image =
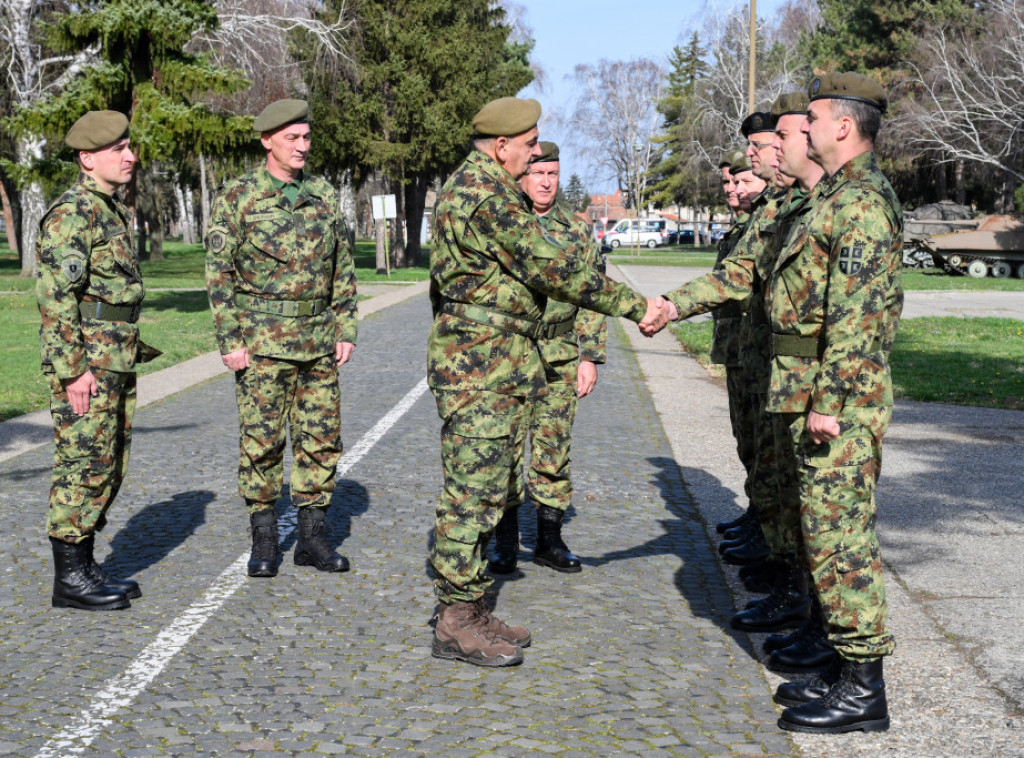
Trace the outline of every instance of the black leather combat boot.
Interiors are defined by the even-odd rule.
[[[506,509],[494,532],[494,556],[489,563],[489,569],[492,574],[509,574],[516,571],[519,547],[519,534],[518,517],[519,505]]]
[[[542,505],[537,508],[537,544],[534,555],[534,563],[565,573],[576,573],[581,571],[581,561],[568,549],[561,536],[561,527],[564,516],[564,512],[549,506]]]
[[[91,546],[69,543],[50,537],[55,573],[52,597],[52,606],[58,608],[72,608],[92,611],[125,609],[130,607],[129,599],[124,592],[108,586],[92,576],[90,561]]]
[[[121,591],[130,599],[140,598],[142,594],[138,583],[130,579],[122,579],[110,576],[94,559],[94,535],[90,536],[80,544],[87,545],[90,575],[97,581],[113,589]]]
[[[770,632],[802,625],[809,618],[810,606],[803,569],[788,566],[779,572],[776,584],[769,595],[751,607],[734,615],[731,621],[732,628],[754,632]]]
[[[834,682],[825,694],[817,699],[785,709],[778,721],[779,728],[807,733],[834,734],[856,731],[886,731],[890,726],[883,674],[882,658],[866,661],[842,660],[838,680]]]
[[[723,562],[733,565],[742,566],[758,564],[769,558],[770,552],[760,528],[758,527],[751,532],[750,538],[737,546],[727,549],[721,553]]]
[[[778,562],[770,559],[760,563],[747,565],[740,568],[738,574],[746,589],[753,593],[768,593],[775,585],[777,572],[781,568],[785,568]]]
[[[807,622],[796,634],[790,644],[772,650],[767,665],[773,671],[788,673],[812,673],[826,670],[832,667],[838,657],[824,629],[821,609],[816,596],[811,599],[810,617]],[[769,644],[767,639],[764,644],[766,651]]]
[[[252,548],[247,567],[248,575],[252,577],[275,577],[278,572],[279,555],[277,518],[273,508],[259,511],[250,515],[250,519],[252,539]]]
[[[730,529],[731,529],[740,525],[748,515],[748,511],[745,511],[743,514],[731,520],[717,523],[715,529],[719,534],[723,534]]]
[[[326,572],[344,572],[350,570],[347,558],[334,551],[327,542],[324,534],[326,509],[317,507],[298,507],[298,541],[294,554],[294,564],[301,566],[313,566],[318,570]]]

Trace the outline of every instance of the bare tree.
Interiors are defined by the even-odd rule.
[[[739,128],[747,114],[747,62],[749,53],[748,12],[746,3],[723,8],[713,0],[704,8],[701,40],[711,59],[709,76],[702,80],[693,102],[699,117],[695,121],[698,127],[693,146],[695,157],[709,168],[715,167],[722,154],[739,146]],[[784,36],[776,22],[759,21],[755,101],[760,109],[767,109],[777,96],[785,91],[803,87],[809,73],[803,60],[797,55],[795,46],[782,41],[794,32],[789,29]]]
[[[575,67],[573,77],[579,90],[571,115],[565,121],[571,132],[570,140],[579,152],[616,179],[619,187],[629,193],[630,204],[638,210],[642,207],[648,184],[648,174],[655,151],[654,139],[660,131],[662,118],[657,108],[665,75],[663,68],[652,60],[642,58],[624,62],[610,62],[602,59],[596,66],[582,64]]]
[[[95,60],[99,48],[94,46],[74,55],[51,55],[40,39],[39,22],[43,17],[61,9],[64,3],[37,0],[1,0],[0,5],[0,46],[6,54],[5,71],[15,107],[24,107],[59,91],[86,66]],[[30,277],[36,274],[35,244],[39,223],[46,209],[42,182],[36,177],[24,172],[18,195],[21,212],[21,233],[19,243],[21,258],[21,275]],[[45,156],[46,138],[40,134],[20,134],[15,140],[15,160],[22,169],[29,169]]]
[[[1024,3],[1020,0],[992,0],[984,5],[987,21],[984,33],[978,36],[951,34],[938,27],[922,41],[924,63],[916,68],[922,95],[902,120],[901,130],[911,145],[930,152],[940,162],[966,161],[991,167],[1020,182],[1024,182],[1024,124],[1022,120],[1021,95],[1024,90]]]

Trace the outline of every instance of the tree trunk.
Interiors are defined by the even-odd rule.
[[[404,188],[401,180],[395,179],[389,183],[391,193],[395,195],[396,209],[396,217],[393,223],[393,233],[391,245],[393,268],[402,268],[407,266],[406,258],[405,235],[404,225],[405,217]]]
[[[376,274],[382,274],[389,273],[387,252],[385,248],[385,228],[386,220],[381,220],[375,221],[376,259]]]
[[[13,212],[10,199],[7,190],[5,180],[0,180],[0,202],[3,210],[7,243],[7,247],[13,252],[17,254],[19,250],[17,240],[17,236]]]
[[[961,205],[965,205],[966,195],[966,190],[964,182],[964,160],[958,159],[955,164],[955,184],[956,202]]]
[[[205,156],[201,151],[199,155],[200,177],[200,195],[201,217],[201,236],[204,240],[208,228],[210,215],[210,193],[207,178],[207,169]]]
[[[356,196],[351,184],[351,173],[346,171],[338,185],[340,212],[346,223],[346,242],[351,256],[355,257],[355,243],[356,227],[358,222],[357,215]]]
[[[947,163],[940,163],[935,167],[936,177],[936,196],[937,201],[944,201],[948,199]]]
[[[420,266],[423,262],[423,258],[420,237],[425,209],[425,200],[430,181],[430,176],[419,173],[413,175],[405,188],[405,205],[408,237],[406,246],[407,262],[409,266]]]
[[[160,193],[154,177],[154,168],[152,164],[139,170],[137,176],[138,180],[136,200],[140,218],[148,224],[149,250],[149,261],[159,261],[164,259],[163,248],[164,238],[163,221],[164,215]],[[140,252],[145,249],[144,244],[140,244]],[[144,239],[144,235],[140,234],[140,239]]]
[[[26,277],[35,277],[37,273],[37,263],[35,253],[36,242],[39,224],[46,210],[44,191],[41,183],[37,180],[25,186],[19,193],[20,204],[22,213],[21,220],[21,235],[18,241],[21,261],[21,276]],[[45,141],[42,137],[30,136],[18,140],[17,149],[18,164],[29,167],[42,157],[42,152]]]

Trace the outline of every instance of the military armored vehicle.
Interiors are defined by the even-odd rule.
[[[1016,215],[987,215],[972,219],[968,208],[947,201],[926,206],[906,214],[904,229],[904,263],[909,266],[922,266],[924,257],[930,257],[934,265],[950,273],[981,278],[988,276],[999,278],[1014,276],[1024,279],[1024,218]]]

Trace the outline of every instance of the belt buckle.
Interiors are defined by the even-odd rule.
[[[308,301],[301,301],[297,303],[296,315],[300,317],[305,317],[313,315],[312,311],[313,309],[313,304]]]
[[[136,323],[139,319],[141,311],[141,304],[138,303],[131,306],[129,321],[131,323]]]

